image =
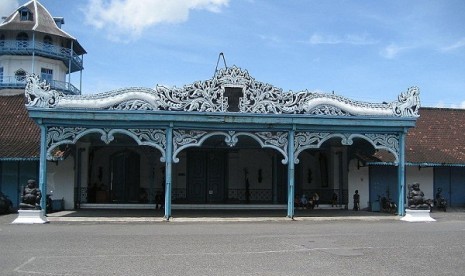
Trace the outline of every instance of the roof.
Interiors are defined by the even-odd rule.
[[[416,122],[416,126],[408,131],[406,139],[406,156],[405,160],[407,164],[414,165],[436,166],[439,165],[465,165],[465,109],[433,108],[429,107],[425,108],[419,108],[419,117]],[[375,156],[385,162],[393,162],[393,156],[386,152],[377,152]]]
[[[0,24],[0,30],[21,31],[33,31],[57,36],[74,41],[73,48],[78,55],[87,53],[82,46],[78,43],[77,39],[73,37],[58,27],[55,21],[51,15],[48,11],[42,4],[35,0],[31,0],[17,9],[10,15],[8,16],[2,24]],[[20,10],[27,8],[33,15],[31,21],[20,21]]]
[[[465,109],[426,108],[420,108],[420,115],[415,128],[410,129],[407,135],[406,146],[406,161],[413,163],[428,163],[451,164],[465,164]]]
[[[26,101],[23,93],[19,95],[9,96],[0,96],[0,116],[1,120],[0,129],[0,160],[13,160],[38,159],[40,154],[40,127],[29,117],[28,112],[25,106]]]

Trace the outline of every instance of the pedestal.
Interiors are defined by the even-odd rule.
[[[47,219],[44,214],[44,210],[18,210],[18,217],[11,223],[14,224],[41,224],[50,222]]]
[[[436,221],[436,220],[430,217],[430,210],[428,209],[424,210],[406,209],[406,215],[399,220],[410,222],[429,222]]]

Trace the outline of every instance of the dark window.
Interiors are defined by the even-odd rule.
[[[17,42],[17,47],[20,48],[24,48],[28,47],[28,35],[26,33],[22,32],[18,34],[16,38]]]
[[[53,50],[53,42],[52,38],[48,35],[46,35],[43,40],[44,45],[43,46],[44,50],[51,51]]]
[[[26,8],[19,10],[20,16],[20,20],[23,21],[31,21],[33,20],[32,13]]]
[[[239,100],[242,95],[242,88],[238,87],[225,87],[224,97],[227,97],[228,99],[228,106],[229,106],[227,111],[232,112],[238,112],[239,110]]]
[[[16,38],[17,41],[27,41],[28,39],[28,35],[26,33],[22,32],[18,34]]]
[[[15,77],[18,82],[24,82],[26,77],[26,72],[22,69],[20,69],[15,72]]]
[[[43,40],[44,44],[48,44],[49,45],[53,44],[53,41],[51,37],[47,35],[46,35]]]

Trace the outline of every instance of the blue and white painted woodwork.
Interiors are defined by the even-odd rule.
[[[355,101],[336,95],[305,91],[297,92],[285,92],[269,84],[258,82],[238,66],[221,69],[211,80],[194,82],[181,88],[158,86],[154,89],[144,88],[127,88],[94,95],[67,95],[51,89],[35,75],[28,78],[25,94],[30,117],[46,128],[46,148],[47,158],[52,159],[52,151],[61,144],[74,144],[82,137],[91,133],[99,133],[103,142],[110,143],[116,133],[126,134],[140,145],[147,145],[156,148],[161,154],[161,161],[166,163],[166,219],[171,216],[170,201],[171,163],[179,162],[178,155],[188,148],[201,146],[206,139],[215,136],[223,136],[226,144],[233,148],[242,136],[246,136],[258,142],[261,147],[276,150],[282,157],[281,163],[288,165],[288,216],[293,218],[294,182],[294,164],[299,164],[299,156],[305,149],[318,149],[326,140],[337,139],[344,145],[350,146],[355,138],[366,140],[376,149],[386,150],[393,154],[399,167],[398,182],[400,197],[404,198],[404,143],[406,131],[415,125],[420,104],[418,87],[413,87],[400,94],[397,100],[389,103],[370,103]],[[240,88],[238,106],[230,106],[230,100],[224,95],[227,88]]]

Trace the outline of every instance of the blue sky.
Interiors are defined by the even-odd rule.
[[[461,0],[395,0],[383,1],[359,0],[355,1],[333,0],[176,0],[38,0],[55,16],[63,16],[65,20],[64,30],[78,39],[88,53],[84,56],[83,93],[97,93],[130,86],[152,87],[156,85],[179,86],[201,80],[209,79],[213,76],[219,53],[223,51],[228,66],[235,65],[247,70],[256,80],[269,83],[284,90],[330,92],[356,100],[373,102],[394,101],[400,93],[412,86],[419,86],[422,106],[465,108],[465,1]],[[0,0],[0,12],[7,16],[16,6],[28,2],[23,0]],[[73,75],[72,82],[78,81],[79,75]]]

